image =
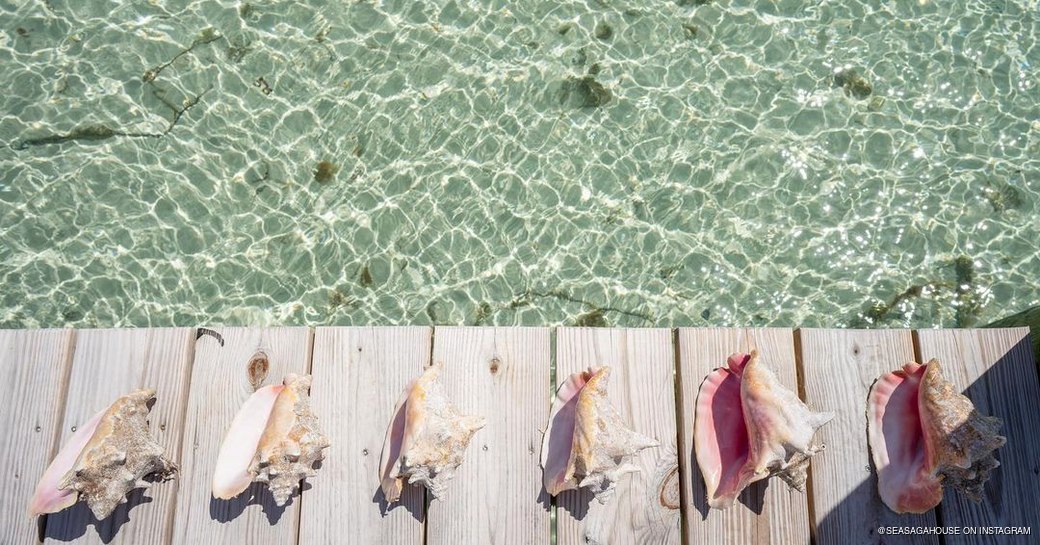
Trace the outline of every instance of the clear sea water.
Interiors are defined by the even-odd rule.
[[[1040,302],[1040,45],[1040,8],[1036,1],[589,0],[585,1],[194,1],[0,0],[0,327],[224,324],[354,324],[947,326],[981,324]]]

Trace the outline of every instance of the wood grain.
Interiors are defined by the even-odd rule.
[[[8,484],[4,493],[0,497],[0,543],[15,545],[36,544],[44,520],[29,517],[26,512],[38,481],[56,453],[62,419],[67,375],[73,348],[74,330],[51,329],[47,330],[0,330],[0,373],[7,381],[7,397],[4,410],[0,412],[0,428],[5,439],[0,444],[0,466]]]
[[[387,506],[379,487],[379,467],[382,445],[396,403],[407,383],[419,375],[429,362],[431,347],[431,329],[427,327],[337,327],[316,329],[313,368],[312,404],[331,443],[313,490],[308,491],[303,502],[300,536],[300,544],[417,545],[423,543],[423,489],[406,486],[399,503],[383,514]]]
[[[476,433],[444,501],[434,501],[430,506],[427,543],[431,545],[469,543],[495,545],[548,543],[550,538],[549,517],[550,500],[542,485],[540,462],[541,431],[548,421],[550,397],[550,334],[548,328],[509,328],[439,327],[435,330],[433,361],[445,365],[441,378],[448,395],[463,413],[484,416],[487,420],[487,426]]]
[[[224,339],[224,347],[211,336],[200,336],[195,343],[195,353],[181,459],[181,486],[177,504],[178,523],[173,534],[173,543],[188,545],[203,543],[231,544],[244,543],[276,543],[290,545],[296,543],[300,501],[297,495],[286,507],[277,507],[265,486],[255,483],[243,494],[231,500],[217,500],[211,496],[213,472],[221,443],[237,412],[254,391],[250,381],[249,362],[259,350],[267,355],[269,366],[264,384],[280,384],[286,373],[306,374],[310,371],[311,331],[307,328],[212,328]],[[320,472],[312,486],[319,486],[323,476]]]
[[[735,504],[727,510],[708,509],[705,486],[696,458],[693,441],[693,433],[697,396],[703,379],[713,370],[724,365],[730,354],[758,350],[761,362],[776,374],[780,383],[794,392],[799,392],[793,332],[785,328],[756,329],[746,328],[679,328],[678,338],[682,401],[682,429],[683,483],[686,501],[684,508],[688,540],[692,544],[758,544],[781,543],[801,544],[809,542],[810,530],[807,495],[792,489],[779,479],[770,479],[754,483],[741,494]]]
[[[1036,506],[1040,493],[1040,417],[1040,390],[1027,327],[1007,329],[921,330],[915,332],[922,363],[936,357],[941,363],[944,377],[970,398],[980,413],[1000,418],[1003,423],[1001,434],[1007,437],[1007,444],[996,452],[1000,465],[992,474],[985,487],[983,501],[977,504],[947,487],[940,508],[944,525],[962,527],[1031,526],[1034,532],[1040,531],[1040,518]],[[1020,536],[965,535],[949,535],[944,539],[947,545],[992,543],[1001,540],[1011,543],[1023,543],[1031,538]]]
[[[60,443],[64,444],[78,426],[121,396],[139,389],[151,388],[156,390],[156,401],[150,413],[151,434],[163,446],[168,457],[177,462],[181,444],[185,404],[188,392],[194,330],[190,328],[156,328],[148,329],[78,330],[70,372]],[[47,517],[45,534],[48,542],[103,543],[130,544],[145,543],[168,544],[174,523],[174,509],[180,481],[174,480],[131,492],[127,503],[120,506],[106,519],[97,522],[83,501],[62,512]]]
[[[674,354],[671,329],[619,329],[566,327],[557,329],[556,383],[561,383],[569,375],[594,366],[612,366],[608,394],[612,403],[633,429],[658,441],[662,446],[643,450],[634,460],[642,471],[624,476],[618,483],[616,496],[605,506],[583,490],[565,492],[556,497],[558,545],[619,544],[671,544],[680,542],[680,507],[671,498],[678,497],[677,430],[675,404]]]
[[[795,332],[799,344],[806,403],[815,410],[835,411],[837,417],[819,430],[818,436],[828,449],[813,458],[810,476],[810,508],[816,524],[816,542],[820,545],[868,544],[883,543],[889,538],[877,534],[877,526],[935,526],[935,513],[920,515],[896,515],[883,504],[877,492],[877,478],[872,469],[868,447],[866,425],[866,406],[869,389],[877,377],[915,359],[910,330],[848,330],[802,329]],[[935,536],[914,536],[914,543],[939,543]]]

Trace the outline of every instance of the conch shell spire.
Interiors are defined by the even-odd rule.
[[[379,474],[380,485],[387,502],[392,503],[398,501],[406,480],[410,484],[423,484],[435,498],[442,499],[457,467],[462,463],[465,451],[475,433],[486,425],[485,417],[462,415],[447,397],[441,384],[437,379],[442,369],[441,363],[425,369],[422,375],[408,384],[400,396],[387,430],[382,450]]]
[[[544,434],[541,452],[541,465],[543,469],[543,483],[547,492],[552,495],[580,487],[589,487],[600,503],[607,503],[614,494],[616,484],[622,475],[640,470],[632,461],[633,455],[644,449],[658,446],[658,442],[629,429],[607,398],[607,387],[610,371],[610,367],[600,367],[571,375],[559,388],[554,399],[547,428]]]
[[[127,494],[135,488],[147,486],[148,481],[164,481],[173,477],[178,467],[163,455],[163,448],[148,435],[149,404],[155,397],[155,391],[148,389],[133,392],[119,398],[106,409],[96,414],[76,431],[45,471],[30,502],[29,512],[31,516],[57,512],[73,505],[80,499],[84,499],[95,517],[100,520],[108,517],[119,504],[125,503]]]
[[[999,466],[994,453],[1007,441],[998,432],[1002,424],[998,418],[980,415],[969,399],[943,378],[939,361],[933,359],[926,364],[908,363],[901,369],[881,375],[871,388],[868,400],[868,437],[873,461],[878,474],[879,495],[887,506],[896,513],[923,513],[937,506],[942,500],[944,485],[950,485],[974,501],[980,501],[983,487],[993,469]]]
[[[793,488],[803,492],[810,458],[824,448],[813,444],[815,431],[834,417],[832,412],[819,413],[811,411],[793,392],[783,387],[772,372],[759,362],[758,353],[753,351],[749,354],[733,354],[728,358],[727,365],[714,370],[702,381],[697,400],[694,427],[694,441],[696,456],[706,486],[708,505],[714,508],[725,509],[731,506],[741,491],[754,482],[776,475]]]
[[[287,374],[281,385],[272,385],[260,388],[254,392],[237,413],[219,451],[213,480],[212,495],[219,499],[231,499],[246,490],[252,481],[267,483],[277,505],[285,505],[303,479],[316,476],[315,464],[323,458],[323,450],[331,444],[318,427],[318,419],[311,411],[308,392],[311,382],[310,376]]]

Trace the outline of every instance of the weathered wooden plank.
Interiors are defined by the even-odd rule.
[[[682,402],[682,452],[685,498],[684,512],[688,544],[736,544],[809,543],[810,529],[807,496],[792,489],[777,478],[754,483],[741,494],[734,506],[726,510],[708,509],[705,486],[696,458],[693,442],[693,429],[698,392],[704,378],[713,370],[724,365],[728,356],[738,352],[748,353],[753,350],[759,351],[760,362],[776,373],[781,384],[795,392],[799,392],[793,332],[786,328],[755,329],[751,328],[679,328],[678,333]]]
[[[47,330],[0,330],[0,374],[7,381],[5,407],[0,413],[0,431],[5,439],[0,444],[0,467],[7,480],[5,492],[0,495],[0,543],[13,545],[36,544],[43,521],[30,518],[26,513],[37,482],[57,451],[56,445],[60,432],[67,376],[74,342],[74,330],[51,329]]]
[[[235,415],[254,390],[250,378],[249,363],[259,350],[267,355],[269,366],[264,384],[279,384],[287,373],[305,374],[309,372],[312,333],[309,328],[295,328],[213,328],[224,339],[224,347],[214,337],[202,336],[195,342],[195,353],[181,459],[181,485],[177,500],[177,524],[173,533],[173,543],[188,545],[203,543],[231,544],[236,543],[275,543],[291,545],[296,543],[300,501],[299,495],[283,508],[276,506],[270,493],[264,485],[254,483],[246,492],[231,500],[219,500],[212,497],[211,486],[215,464],[221,443]],[[322,475],[318,475],[314,486],[319,486]]]
[[[420,374],[430,359],[431,329],[426,327],[336,327],[316,329],[313,368],[312,404],[331,443],[313,489],[308,491],[303,501],[300,534],[300,545],[381,544],[419,545],[422,541],[424,509],[422,488],[406,486],[400,501],[389,510],[379,487],[379,467],[382,444],[397,401],[406,384]]]
[[[550,337],[548,328],[515,328],[439,327],[435,330],[433,361],[445,364],[441,379],[449,396],[463,413],[485,416],[488,424],[474,436],[463,462],[450,486],[447,500],[434,502],[429,506],[427,541],[430,545],[469,543],[495,545],[548,543],[550,538],[549,517],[550,499],[541,484],[540,449],[543,429],[548,419],[550,398]]]
[[[973,401],[976,407],[982,414],[996,416],[1003,421],[1002,433],[1009,440],[996,454],[1001,465],[992,474],[986,486],[983,501],[977,504],[954,491],[948,489],[939,508],[944,526],[970,527],[1023,526],[1032,527],[1034,532],[1040,531],[1040,515],[1035,507],[1040,494],[1040,480],[1037,476],[1040,460],[1040,388],[1030,343],[1028,327],[1007,329],[917,330],[919,354],[924,362],[936,357],[941,363],[944,376]],[[1024,542],[1030,540],[1021,536],[972,535],[963,533],[945,537],[946,545],[993,543],[995,539],[1005,538],[1009,542]]]
[[[877,492],[877,479],[871,468],[866,429],[866,406],[869,389],[877,377],[915,358],[910,330],[846,330],[800,329],[795,333],[799,348],[806,402],[814,409],[836,412],[835,418],[819,430],[818,436],[828,450],[813,458],[810,473],[810,509],[816,523],[815,536],[819,544],[856,544],[881,543],[886,539],[877,533],[877,526],[935,526],[934,513],[922,515],[896,515],[883,504]],[[914,543],[938,543],[936,536],[915,536]]]
[[[612,544],[671,544],[680,542],[680,518],[675,397],[674,356],[671,329],[654,329],[558,328],[557,333],[557,383],[563,382],[568,375],[595,366],[606,365],[612,367],[608,394],[613,404],[635,430],[659,441],[661,447],[643,450],[635,460],[642,471],[627,475],[619,481],[616,496],[606,505],[602,505],[584,490],[564,492],[556,498],[559,545]]]
[[[124,394],[143,388],[155,388],[157,397],[150,414],[151,432],[171,459],[177,461],[181,444],[185,406],[188,391],[194,330],[190,328],[151,328],[143,329],[78,330],[67,391],[61,445],[70,438],[75,428]],[[98,522],[83,502],[47,518],[45,532],[48,541],[74,541],[78,543],[147,543],[164,544],[169,542],[174,522],[174,508],[180,481],[175,480],[132,492],[127,503],[119,506],[112,515]]]

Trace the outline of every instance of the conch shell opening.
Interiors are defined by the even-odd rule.
[[[212,484],[212,493],[215,498],[228,500],[244,492],[253,481],[266,483],[277,505],[285,505],[298,487],[302,479],[316,476],[315,464],[323,458],[323,450],[331,444],[319,429],[317,416],[311,412],[308,393],[312,377],[288,374],[281,385],[272,385],[260,388],[254,392],[237,413],[223,441],[218,456]]]
[[[33,516],[59,512],[83,498],[98,521],[108,517],[119,504],[125,503],[127,494],[133,489],[146,486],[152,481],[164,481],[173,477],[178,467],[163,455],[163,448],[148,435],[149,404],[155,397],[155,391],[149,389],[136,391],[123,396],[79,427],[44,472],[30,501],[29,514]]]
[[[926,364],[908,363],[901,369],[881,375],[871,388],[868,399],[868,436],[872,457],[878,476],[879,495],[885,504],[895,513],[924,513],[938,505],[942,499],[944,485],[950,485],[975,501],[980,501],[983,487],[993,469],[999,466],[994,453],[1007,441],[998,432],[1002,424],[1000,419],[979,414],[970,400],[943,378],[939,361],[933,359]]]
[[[408,383],[397,402],[384,441],[378,478],[387,502],[392,503],[399,500],[405,482],[424,485],[436,499],[442,499],[457,468],[462,463],[465,451],[475,433],[486,425],[485,417],[463,415],[447,397],[442,384],[437,380],[442,368],[440,363],[426,369],[420,377]]]
[[[639,471],[639,467],[632,462],[633,456],[641,450],[659,445],[657,441],[631,430],[622,420],[620,415],[607,399],[607,387],[610,371],[610,367],[600,367],[571,375],[558,389],[552,407],[541,450],[541,465],[543,469],[543,484],[548,493],[555,496],[564,491],[582,487],[589,488],[600,503],[607,503],[614,494],[617,481],[625,474]]]
[[[726,367],[715,368],[702,382],[697,398],[694,427],[694,443],[697,461],[705,483],[709,507],[724,509],[730,507],[742,491],[752,483],[776,475],[796,490],[803,491],[810,458],[825,447],[812,444],[815,431],[834,417],[832,412],[817,413],[810,410],[794,393],[781,385],[772,371],[760,363],[757,350],[748,354],[740,353],[729,356]]]

